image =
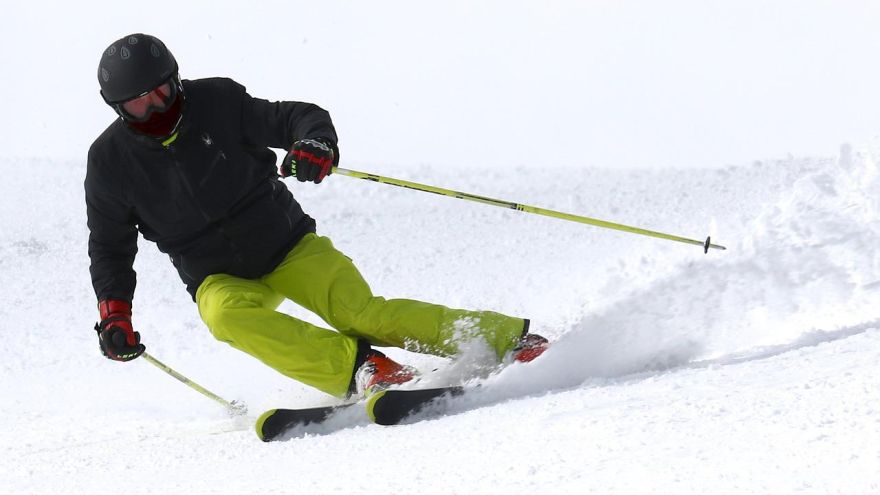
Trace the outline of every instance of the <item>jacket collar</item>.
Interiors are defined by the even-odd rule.
[[[121,117],[117,118],[116,124],[122,128],[122,133],[126,135],[130,140],[134,141],[137,145],[146,147],[152,149],[166,149],[176,141],[189,125],[184,114],[183,120],[174,133],[170,136],[163,139],[158,139],[139,133],[125,124]]]

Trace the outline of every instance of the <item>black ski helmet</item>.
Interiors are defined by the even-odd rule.
[[[151,35],[136,33],[124,37],[112,43],[104,52],[100,61],[97,75],[101,89],[101,94],[105,102],[111,106],[144,94],[160,85],[178,73],[177,61],[162,41]]]

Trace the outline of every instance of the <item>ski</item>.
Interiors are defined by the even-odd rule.
[[[386,390],[380,391],[368,397],[366,407],[368,415],[376,424],[385,425],[394,425],[398,424],[407,418],[432,407],[440,406],[443,399],[464,394],[464,386],[451,386],[437,388],[404,390]],[[443,413],[439,409],[436,413]]]
[[[396,425],[411,417],[420,413],[424,414],[439,415],[444,414],[445,399],[460,396],[465,393],[465,387],[457,385],[442,387],[428,388],[380,390],[367,396],[366,401],[354,402],[337,405],[300,409],[289,409],[281,408],[268,410],[259,417],[255,425],[256,434],[261,440],[268,442],[280,439],[293,428],[311,425],[320,427],[342,412],[350,409],[354,406],[365,404],[367,414],[372,422],[381,425]],[[534,360],[547,348],[547,340],[538,336],[531,347],[525,349],[527,357],[517,361],[526,362]],[[353,418],[341,418],[344,424]],[[360,420],[353,420],[354,425]]]
[[[296,427],[323,423],[338,413],[361,403],[359,402],[328,406],[300,409],[289,409],[281,408],[268,410],[259,417],[255,424],[256,433],[259,438],[265,442],[270,442],[279,439],[287,432]]]
[[[438,404],[443,398],[457,396],[464,394],[464,388],[459,386],[406,390],[384,390],[371,395],[366,402],[366,409],[370,418],[374,423],[382,425],[395,425],[407,418]],[[299,409],[278,408],[266,411],[256,421],[255,430],[258,437],[265,442],[271,442],[284,438],[286,433],[297,427],[303,427],[311,425],[321,425],[341,412],[363,404],[365,402],[354,402],[345,404]]]

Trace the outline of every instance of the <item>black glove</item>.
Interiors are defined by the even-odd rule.
[[[299,182],[311,181],[317,184],[330,174],[336,158],[333,148],[327,140],[319,138],[320,139],[303,139],[295,142],[282,162],[280,173],[282,177],[296,176]]]
[[[98,334],[100,348],[104,356],[112,360],[121,361],[130,361],[141,355],[145,350],[145,346],[140,343],[140,334],[134,331],[131,322],[131,304],[125,301],[109,299],[98,302],[101,322],[94,326]]]

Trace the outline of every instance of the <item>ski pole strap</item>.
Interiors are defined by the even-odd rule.
[[[145,359],[150,363],[201,394],[223,405],[228,410],[231,415],[242,415],[247,412],[246,405],[234,401],[230,402],[218,396],[169,367],[146,352],[140,356]]]
[[[490,205],[584,224],[663,239],[700,246],[707,252],[711,248],[725,251],[726,247],[711,243],[709,237],[702,241],[602,220],[583,216],[560,212],[548,209],[502,200],[495,199],[418,183],[351,170],[338,167],[333,167],[332,173],[396,186]]]

